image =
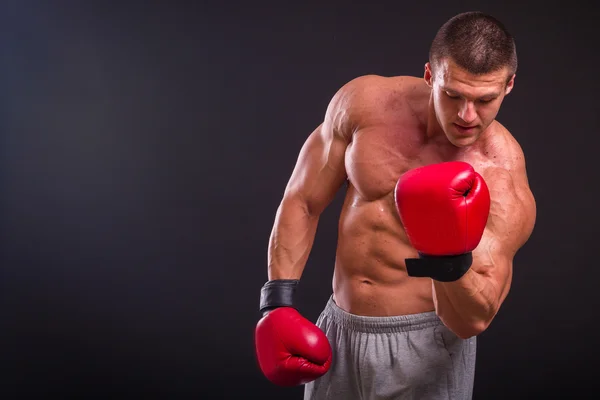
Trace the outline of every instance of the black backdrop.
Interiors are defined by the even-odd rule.
[[[340,85],[361,74],[422,75],[429,44],[439,25],[458,12],[479,9],[499,17],[516,36],[520,61],[514,92],[507,98],[498,117],[519,140],[527,156],[530,182],[538,203],[538,222],[530,241],[517,256],[512,291],[492,326],[480,336],[475,389],[475,399],[525,398],[543,394],[568,395],[574,390],[592,388],[598,371],[597,316],[597,201],[592,192],[598,180],[596,161],[598,128],[597,21],[592,12],[570,2],[542,8],[501,2],[372,2],[307,4],[299,3],[118,2],[6,1],[1,5],[0,231],[1,237],[0,314],[1,399],[79,395],[88,398],[127,398],[140,393],[152,398],[302,398],[302,388],[281,389],[272,386],[260,375],[254,358],[253,331],[256,321],[259,289],[266,279],[266,249],[274,215],[302,142],[322,118],[327,102]],[[315,321],[329,294],[341,194],[323,214],[312,254],[304,274],[300,303],[304,314]]]

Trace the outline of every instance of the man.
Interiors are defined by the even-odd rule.
[[[468,12],[453,17],[441,27],[432,43],[423,78],[363,76],[346,83],[332,98],[322,122],[304,144],[278,210],[269,244],[268,281],[261,290],[260,309],[263,315],[256,328],[256,350],[260,368],[273,383],[284,386],[305,384],[305,399],[468,399],[472,397],[477,335],[489,327],[510,290],[514,255],[530,237],[535,221],[536,205],[527,180],[523,151],[508,130],[495,119],[504,99],[514,87],[517,58],[513,38],[498,20],[481,12]],[[332,295],[315,325],[300,315],[292,299],[311,249],[320,215],[346,181],[348,185],[340,219]]]

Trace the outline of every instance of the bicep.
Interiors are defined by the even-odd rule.
[[[519,249],[526,243],[532,232],[535,222],[536,210],[534,198],[528,186],[526,176],[517,169],[510,171],[498,167],[485,172],[484,176],[490,190],[491,204],[487,224],[482,238],[477,248],[474,252],[474,269],[479,273],[490,276],[499,286],[505,295],[508,289],[512,275],[513,258]]]
[[[532,231],[536,213],[534,200],[530,190],[521,180],[521,182],[509,172],[504,170],[498,170],[491,178],[490,191],[491,201],[490,212],[486,228],[487,234],[492,236],[500,242],[502,251],[508,255],[512,256],[523,246],[528,239]]]
[[[345,165],[345,153],[348,143],[344,135],[339,134],[329,121],[325,121],[311,133],[302,147],[286,189],[286,196],[302,201],[306,205],[308,214],[319,215],[332,200],[346,178]]]

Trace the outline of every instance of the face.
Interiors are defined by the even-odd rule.
[[[432,72],[430,63],[426,63],[424,80],[432,88],[433,104],[437,120],[449,141],[456,146],[461,147],[467,146],[475,142],[479,137],[495,119],[504,98],[513,89],[515,75],[509,78],[507,69],[481,75],[474,75],[459,67],[451,59],[441,59]]]

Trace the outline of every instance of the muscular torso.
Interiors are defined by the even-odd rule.
[[[429,139],[426,134],[429,87],[419,78],[379,78],[375,83],[378,87],[373,103],[364,105],[365,109],[356,125],[346,152],[345,165],[348,180],[347,190],[340,217],[338,243],[333,283],[334,299],[341,308],[349,312],[360,315],[381,316],[411,314],[434,310],[431,279],[407,277],[404,259],[418,255],[410,245],[395,208],[393,190],[400,175],[410,169],[421,166],[444,161],[459,160],[468,162],[480,173],[501,158],[501,154],[486,138],[496,131],[502,130],[496,121],[490,126],[477,143],[465,149],[454,148],[438,137]]]

